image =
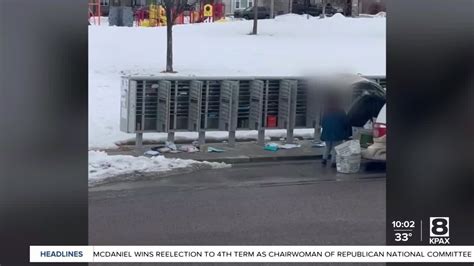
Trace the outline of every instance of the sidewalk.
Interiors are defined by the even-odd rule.
[[[302,140],[294,143],[302,146],[290,149],[280,149],[277,151],[270,151],[264,150],[263,146],[259,146],[255,141],[251,142],[236,142],[235,147],[231,147],[226,143],[211,143],[203,145],[206,151],[208,147],[211,147],[223,150],[223,152],[200,152],[189,153],[185,152],[175,153],[164,153],[163,155],[167,158],[171,158],[190,159],[199,161],[220,162],[235,164],[239,163],[260,162],[280,161],[287,160],[300,160],[317,159],[321,158],[324,148],[320,147],[313,147],[313,142],[309,140]],[[107,154],[114,155],[118,154],[138,156],[158,145],[145,145],[142,153],[134,150],[134,146],[123,146],[117,150],[107,150]],[[278,141],[274,143],[282,143]]]

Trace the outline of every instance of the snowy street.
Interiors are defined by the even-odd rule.
[[[334,169],[321,167],[319,161],[310,161],[246,164],[218,170],[204,170],[196,174],[183,174],[158,180],[115,184],[91,189],[89,193],[89,245],[106,245],[112,243],[116,245],[242,245],[274,244],[283,245],[301,244],[308,245],[340,244],[355,245],[385,245],[385,175],[375,173],[370,175],[358,174],[352,175],[336,174]]]

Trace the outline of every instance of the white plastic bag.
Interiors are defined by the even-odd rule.
[[[341,173],[356,173],[360,170],[361,156],[360,154],[351,154],[353,155],[345,156],[337,155],[336,157],[336,161],[337,171]]]
[[[353,154],[360,154],[361,152],[360,141],[358,140],[352,140],[344,142],[343,143],[335,147],[336,154],[342,156],[349,156]]]
[[[199,149],[192,145],[181,145],[178,150],[180,151],[192,153],[193,152],[198,152],[199,150]]]
[[[336,155],[337,153],[336,160],[337,171],[341,173],[355,173],[359,171],[360,167],[361,159],[361,154],[360,156],[361,151],[360,142],[359,140],[351,140],[343,143],[335,147]]]

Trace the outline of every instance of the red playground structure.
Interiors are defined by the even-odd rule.
[[[89,22],[89,23],[93,23],[95,25],[100,25],[101,15],[101,7],[100,0],[89,0],[88,3]]]

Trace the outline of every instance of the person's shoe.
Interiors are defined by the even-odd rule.
[[[336,163],[332,163],[331,166],[332,168],[336,168]]]
[[[324,167],[327,163],[327,160],[323,159],[321,162],[323,166],[324,164]]]

